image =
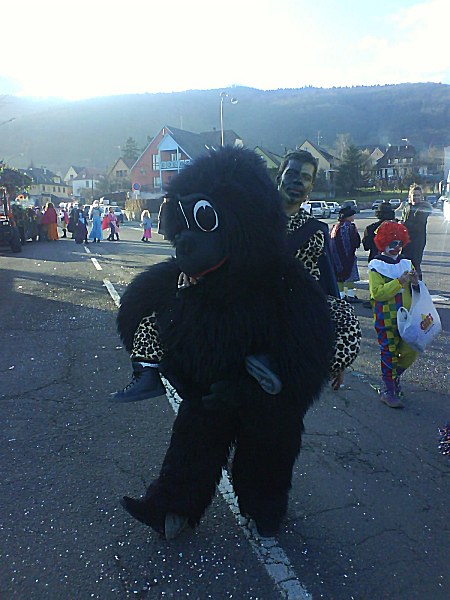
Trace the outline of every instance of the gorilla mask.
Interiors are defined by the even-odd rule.
[[[176,204],[176,231],[173,241],[176,252],[176,260],[180,270],[190,277],[197,278],[217,269],[225,263],[227,258],[221,232],[221,225],[218,211],[214,205],[214,201],[205,194],[199,193],[193,193],[185,196],[178,196],[173,200]]]

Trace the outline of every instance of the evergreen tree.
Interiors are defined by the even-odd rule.
[[[128,160],[136,161],[139,156],[141,152],[136,142],[133,137],[128,137],[124,147],[123,148],[122,157]]]
[[[363,173],[366,168],[367,158],[356,146],[351,145],[344,151],[343,159],[337,173],[336,182],[337,187],[345,193],[354,193],[357,189],[365,184],[365,180]]]

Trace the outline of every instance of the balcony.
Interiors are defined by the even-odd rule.
[[[185,166],[190,164],[191,160],[189,159],[183,159],[185,160],[165,161],[161,161],[160,166],[161,170],[180,170],[185,167]]]

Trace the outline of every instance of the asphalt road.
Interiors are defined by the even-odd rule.
[[[364,334],[361,353],[340,392],[326,391],[307,416],[303,450],[296,465],[288,517],[275,545],[261,544],[245,526],[237,523],[224,496],[219,493],[198,529],[168,543],[129,517],[117,503],[122,494],[140,495],[157,473],[169,440],[174,413],[166,397],[130,405],[108,404],[108,393],[126,385],[130,373],[129,360],[115,332],[116,306],[106,287],[110,282],[119,295],[143,267],[171,256],[171,248],[157,233],[150,244],[140,243],[141,229],[130,223],[121,228],[121,241],[79,246],[70,240],[45,243],[28,243],[20,255],[0,247],[0,382],[0,409],[3,424],[0,451],[2,501],[0,507],[0,599],[132,598],[231,598],[269,600],[277,598],[373,599],[448,598],[448,459],[438,452],[438,427],[449,421],[449,392],[448,367],[450,299],[450,234],[438,211],[430,219],[423,278],[436,297],[445,331],[405,377],[407,399],[404,411],[394,411],[381,404],[372,386],[378,383],[378,350],[369,310],[356,306]],[[357,215],[359,229],[374,220],[372,210]],[[366,279],[366,253],[357,254],[362,280]],[[366,285],[361,283],[360,296],[367,297]]]

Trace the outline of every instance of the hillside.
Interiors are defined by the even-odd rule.
[[[240,86],[227,91],[240,101],[235,105],[224,102],[224,121],[226,129],[232,129],[242,137],[247,146],[261,145],[279,154],[308,138],[330,149],[334,145],[337,134],[348,133],[355,144],[399,144],[404,137],[418,148],[450,145],[450,85],[421,83],[383,86],[326,89],[310,88],[264,91]],[[20,167],[33,165],[63,172],[70,164],[95,166],[104,169],[108,168],[120,154],[120,147],[131,135],[142,148],[164,124],[197,132],[220,128],[220,90],[193,91],[177,93],[113,96],[74,102],[51,100],[19,99],[11,96],[0,98],[0,158]]]

